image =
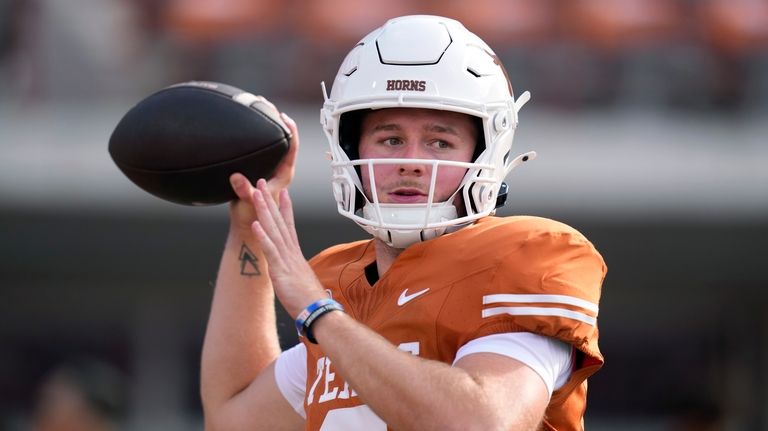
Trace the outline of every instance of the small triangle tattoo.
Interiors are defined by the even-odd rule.
[[[252,251],[248,247],[246,244],[243,244],[240,251],[239,255],[240,267],[240,274],[247,276],[254,276],[261,275],[258,265],[258,260]]]

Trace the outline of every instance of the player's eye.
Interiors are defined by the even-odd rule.
[[[390,138],[386,138],[380,141],[383,145],[390,146],[397,146],[402,144],[402,142],[399,138],[391,137]]]
[[[430,145],[434,148],[437,149],[448,149],[452,148],[452,146],[449,142],[442,140],[434,140],[436,141],[432,141]]]

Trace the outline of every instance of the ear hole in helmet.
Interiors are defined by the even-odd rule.
[[[477,137],[474,152],[471,161],[475,162],[482,152],[486,149],[486,145],[484,129],[482,119],[479,117],[472,116],[472,121],[475,128]]]
[[[355,212],[361,209],[365,206],[366,199],[362,192],[359,189],[355,188]]]
[[[372,111],[369,109],[365,109],[346,112],[341,114],[339,122],[339,144],[341,148],[347,155],[350,160],[356,160],[360,158],[359,153],[359,144],[363,119]],[[361,191],[355,188],[355,211],[360,210],[365,205],[366,199]],[[360,178],[360,166],[355,166],[356,173]]]
[[[359,159],[359,152],[358,147],[361,134],[362,121],[370,111],[369,109],[346,112],[341,114],[339,122],[339,144],[342,149],[347,155],[350,160],[354,160]]]
[[[486,148],[486,142],[482,118],[478,117],[472,116],[472,120],[476,133],[477,139],[471,161],[476,162],[480,155]],[[473,195],[473,189],[476,185],[476,183],[472,183],[467,190],[469,198],[469,205],[472,212],[477,213],[478,211],[475,201],[472,197]]]
[[[477,187],[477,183],[472,183],[469,187],[467,191],[468,192],[469,200],[468,198],[470,208],[473,213],[477,213],[478,211],[477,205],[476,205],[473,192],[475,187]]]

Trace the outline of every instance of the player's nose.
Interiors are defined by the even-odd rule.
[[[398,165],[398,172],[402,175],[422,175],[428,171],[428,165],[423,162],[418,162],[414,161],[414,162],[403,163]],[[417,144],[409,144],[406,145],[401,158],[410,159],[419,159],[423,160],[429,158],[429,156],[421,146]]]

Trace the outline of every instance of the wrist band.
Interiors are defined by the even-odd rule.
[[[314,344],[318,343],[312,334],[311,329],[311,325],[321,316],[332,311],[344,311],[343,307],[336,301],[332,299],[321,299],[311,304],[301,312],[298,315],[295,322],[298,333],[307,338],[307,340]]]

